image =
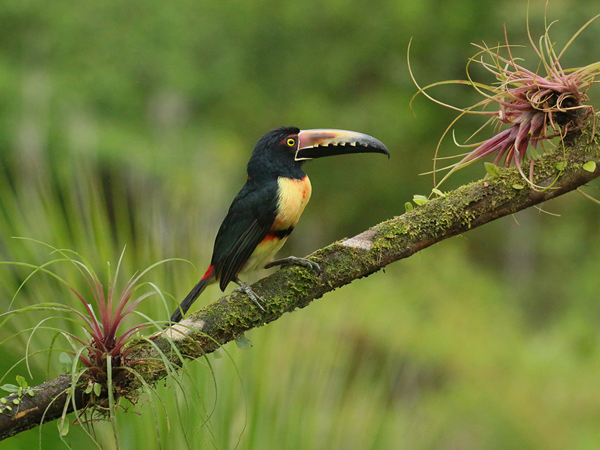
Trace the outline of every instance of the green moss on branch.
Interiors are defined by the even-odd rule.
[[[461,187],[407,213],[379,224],[351,239],[334,243],[308,256],[321,265],[322,272],[318,275],[307,269],[296,267],[284,268],[254,284],[252,290],[267,300],[264,313],[245,294],[237,293],[224,297],[209,305],[170,330],[133,343],[128,359],[133,368],[150,385],[170,374],[162,358],[171,362],[171,368],[181,366],[180,357],[190,359],[202,357],[253,328],[259,327],[278,319],[285,313],[306,306],[326,293],[379,270],[392,262],[409,257],[417,252],[445,239],[463,233],[499,218],[533,206],[569,192],[600,176],[600,146],[591,122],[577,133],[576,139],[553,153],[547,154],[536,162],[533,180],[535,184],[546,189],[514,188],[526,184],[515,169],[502,170],[498,177],[484,179]],[[0,439],[40,424],[25,414],[17,419],[3,414],[0,418]],[[133,376],[118,387],[120,395],[134,395],[142,382]],[[41,390],[39,398],[53,399],[51,395],[43,396],[48,387],[57,384],[50,382],[35,388]],[[58,407],[55,413],[45,415],[44,422],[58,418],[63,410]],[[593,174],[582,168],[590,160],[597,164]],[[61,377],[60,391],[68,387],[70,380]],[[560,172],[556,166],[563,162],[567,164]],[[43,405],[36,405],[37,411],[46,409]]]

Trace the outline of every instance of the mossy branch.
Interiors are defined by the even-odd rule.
[[[249,330],[266,324],[297,308],[303,308],[326,293],[379,270],[393,262],[405,258],[444,239],[461,234],[499,218],[525,209],[567,193],[600,176],[600,146],[593,132],[593,120],[589,120],[586,126],[576,132],[564,146],[543,156],[535,165],[533,180],[536,185],[546,188],[534,190],[528,186],[514,169],[502,170],[499,176],[474,182],[432,200],[408,213],[381,223],[350,239],[334,243],[308,256],[320,264],[322,271],[319,275],[305,268],[289,267],[281,270],[253,285],[253,290],[266,300],[265,313],[243,294],[237,293],[224,297],[190,316],[174,327],[133,343],[128,352],[127,363],[144,379],[144,383],[152,384],[168,375],[171,369],[165,366],[165,358],[175,366],[181,365],[181,358],[196,359],[211,352]],[[0,414],[0,440],[62,416],[64,403],[64,393],[70,388],[71,378],[63,375],[55,380],[35,387],[35,397],[23,399],[18,409]],[[135,397],[143,381],[132,376],[130,371],[123,371],[124,376],[114,381],[120,396]],[[79,391],[75,402],[78,409],[85,407],[90,398]],[[12,394],[5,399],[10,402],[16,397]],[[594,170],[590,169],[590,161],[596,162]]]

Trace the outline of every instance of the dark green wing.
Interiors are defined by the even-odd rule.
[[[277,181],[265,183],[253,183],[249,181],[236,196],[220,228],[216,238],[211,264],[214,268],[214,272],[220,283],[220,287],[223,291],[229,283],[235,278],[260,242],[264,239],[274,223],[277,211],[278,186]]]

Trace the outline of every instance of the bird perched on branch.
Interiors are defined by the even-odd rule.
[[[185,298],[169,320],[173,323],[179,322],[197,298],[209,284],[218,282],[223,292],[230,282],[236,283],[263,311],[262,300],[238,276],[261,268],[294,264],[306,266],[320,272],[318,264],[307,259],[294,257],[271,261],[295,227],[311,195],[311,183],[301,168],[305,161],[316,158],[353,153],[365,153],[372,152],[385,154],[389,157],[389,151],[379,140],[364,134],[345,130],[319,129],[301,131],[294,127],[282,127],[269,132],[258,141],[247,166],[247,182],[234,199],[216,237],[211,263],[204,275]]]

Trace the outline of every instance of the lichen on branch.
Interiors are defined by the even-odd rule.
[[[130,367],[138,376],[122,377],[114,387],[114,394],[133,398],[141,393],[140,387],[154,384],[182,364],[182,359],[193,359],[205,356],[251,329],[263,326],[298,308],[303,308],[326,293],[380,270],[391,263],[410,256],[444,239],[461,234],[494,220],[523,210],[572,191],[600,176],[600,144],[593,132],[594,117],[578,130],[564,146],[547,153],[537,160],[532,173],[532,180],[536,187],[518,185],[522,178],[516,168],[501,169],[494,175],[469,184],[431,200],[409,212],[376,225],[353,238],[336,242],[307,256],[320,264],[322,271],[318,276],[312,271],[299,267],[284,268],[254,284],[251,288],[266,301],[264,312],[242,293],[235,292],[192,314],[178,325],[127,345],[127,358],[135,363]],[[0,440],[40,424],[60,418],[64,411],[60,396],[71,389],[71,378],[65,375],[36,387],[36,395],[29,408],[25,403],[18,413],[0,413]],[[89,400],[81,391],[81,385],[69,408],[83,409]],[[14,394],[4,398],[9,402],[16,398]]]

